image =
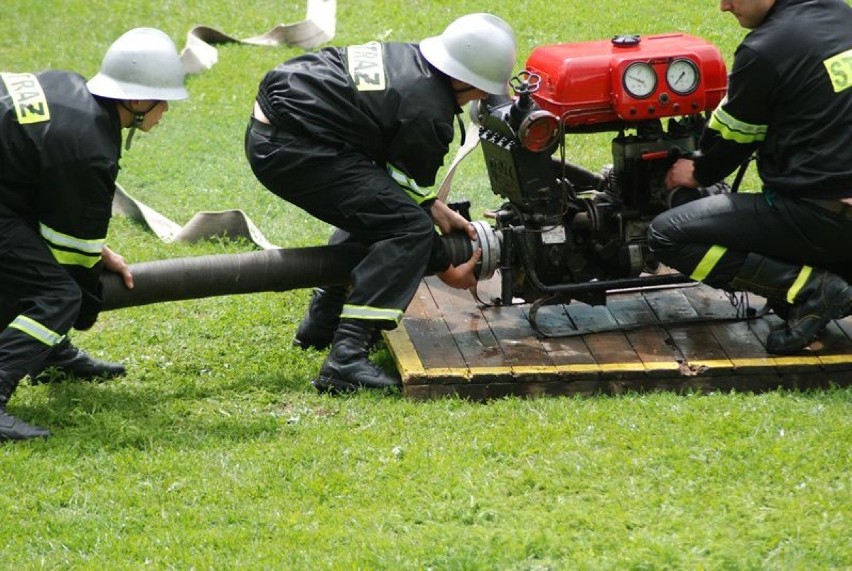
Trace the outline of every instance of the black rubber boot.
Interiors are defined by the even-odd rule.
[[[790,313],[793,306],[784,300],[772,299],[768,299],[767,302],[768,309],[769,309],[782,320],[787,321],[790,317]]]
[[[795,302],[790,309],[789,316],[785,328],[769,333],[766,344],[767,350],[772,353],[785,354],[799,351],[808,345],[825,327],[832,319],[839,319],[847,315],[852,307],[852,289],[846,281],[834,274],[821,270],[814,270],[796,297]]]
[[[126,374],[126,368],[119,363],[97,360],[73,345],[67,337],[52,349],[45,362],[44,368],[35,378],[35,382],[49,382],[59,380],[66,376],[71,376],[81,380],[102,379],[108,379],[122,376]]]
[[[368,360],[369,349],[376,329],[370,322],[360,320],[344,319],[340,323],[334,337],[331,350],[324,363],[317,378],[311,384],[321,392],[340,393],[354,391],[363,388],[384,389],[402,386],[399,378],[388,374]]]
[[[319,350],[325,349],[331,344],[340,319],[340,314],[346,298],[346,288],[342,286],[332,286],[314,289],[311,301],[307,310],[300,323],[292,345],[305,349],[312,348]]]
[[[13,440],[26,440],[36,438],[44,438],[50,436],[50,432],[45,429],[31,425],[9,414],[6,409],[6,404],[17,387],[18,381],[13,381],[7,373],[0,372],[0,441]]]
[[[820,333],[831,320],[844,317],[852,308],[852,288],[840,277],[824,270],[812,269],[795,296],[793,303],[789,306],[786,326],[769,334],[766,342],[767,352],[783,354],[801,351]],[[778,306],[780,300],[786,300],[789,292],[803,272],[803,267],[785,263],[755,254],[749,254],[738,274],[730,283],[736,289],[744,289],[767,298],[772,303]]]

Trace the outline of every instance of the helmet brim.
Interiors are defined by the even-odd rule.
[[[180,86],[166,87],[153,87],[116,81],[102,74],[98,74],[87,82],[87,88],[92,94],[113,99],[124,100],[162,100],[167,101],[187,99],[189,95],[185,87]]]
[[[474,74],[469,70],[461,65],[448,53],[440,36],[434,36],[422,40],[419,45],[420,51],[429,63],[450,77],[467,83],[487,93],[495,95],[505,95],[508,90],[507,83],[500,83],[492,81]]]

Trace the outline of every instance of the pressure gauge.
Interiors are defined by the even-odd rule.
[[[700,76],[699,71],[695,63],[688,59],[676,59],[669,64],[666,73],[666,81],[671,90],[677,94],[684,95],[691,93],[698,87]]]
[[[656,88],[657,80],[657,76],[655,70],[648,63],[642,62],[634,62],[625,69],[622,79],[624,87],[629,95],[638,99],[643,99],[653,94]]]

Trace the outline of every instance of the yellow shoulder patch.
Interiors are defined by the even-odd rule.
[[[852,48],[828,59],[823,62],[827,70],[835,92],[840,92],[848,88],[852,87]]]
[[[347,46],[348,71],[358,91],[380,91],[386,89],[386,78],[383,60],[382,45],[376,41],[361,45]]]
[[[7,91],[12,99],[17,117],[20,124],[27,124],[50,121],[50,114],[46,98],[42,88],[34,74],[24,73],[0,73],[0,77],[5,85]]]

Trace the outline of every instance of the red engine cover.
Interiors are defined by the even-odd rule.
[[[527,60],[526,70],[541,77],[539,89],[532,97],[540,107],[559,116],[567,127],[624,121],[631,122],[664,117],[686,115],[714,109],[724,97],[727,80],[725,64],[720,52],[714,45],[698,37],[677,33],[673,34],[643,36],[618,36],[612,40],[547,45],[536,48]]]

